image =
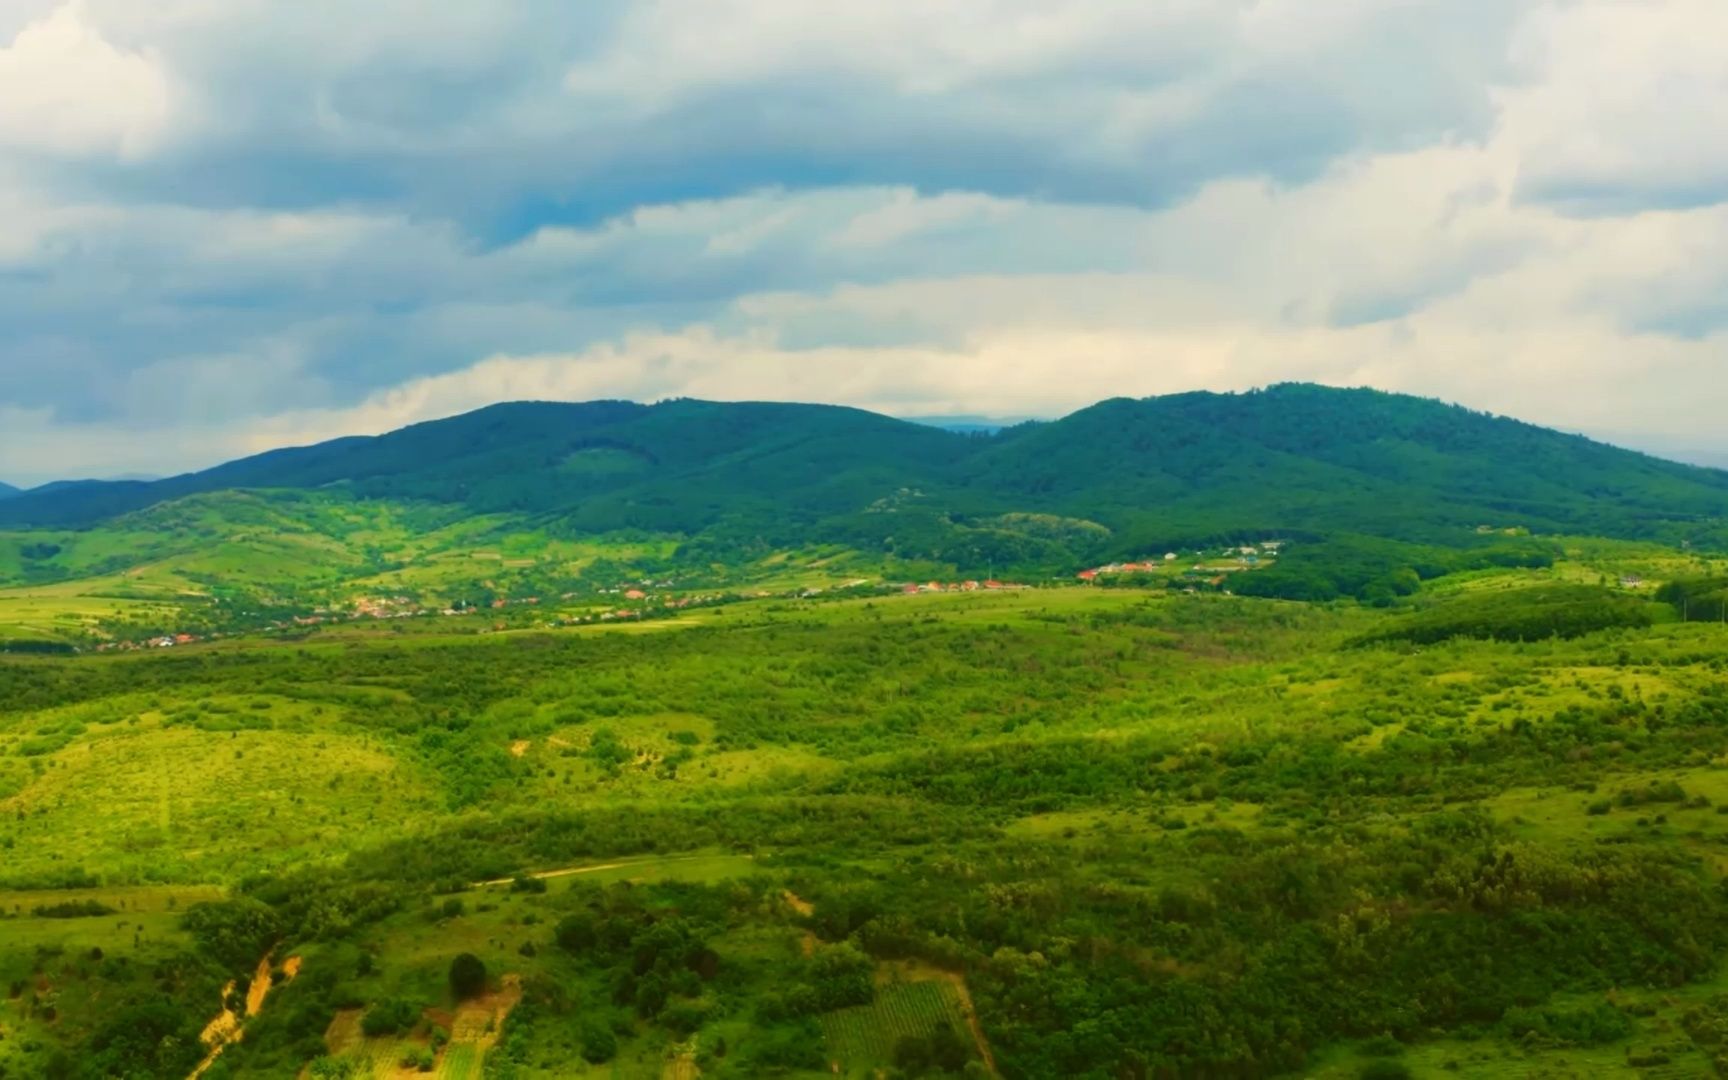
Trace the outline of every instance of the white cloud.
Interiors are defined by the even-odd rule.
[[[1550,3],[1524,26],[1516,46],[1533,75],[1531,85],[1505,98],[1502,124],[1521,152],[1521,187],[1529,197],[1550,200],[1583,212],[1616,212],[1648,205],[1690,205],[1728,201],[1728,142],[1718,134],[1728,127],[1728,6],[1717,0],[1593,0],[1583,3]]]
[[[23,26],[0,52],[0,147],[67,156],[101,153],[129,160],[154,150],[166,133],[172,113],[173,89],[169,75],[150,51],[125,51],[106,41],[88,21],[85,5],[73,0]]]

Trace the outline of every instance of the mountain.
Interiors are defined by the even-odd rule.
[[[0,481],[0,499],[7,499],[21,494],[21,489]]]
[[[1728,472],[1678,464],[1505,418],[1405,395],[1289,384],[1243,394],[1190,393],[1142,400],[1108,400],[1056,422],[1011,429],[967,459],[969,481],[1020,501],[1037,500],[1050,509],[1121,522],[1151,522],[1155,531],[1200,532],[1271,526],[1326,532],[1340,530],[1413,538],[1478,524],[1632,537],[1682,533],[1728,516]]]
[[[0,521],[38,525],[85,525],[186,495],[242,488],[337,488],[361,496],[457,502],[479,513],[567,511],[594,521],[595,527],[700,527],[709,517],[753,503],[772,508],[788,501],[815,508],[852,506],[855,499],[842,488],[909,482],[947,468],[964,448],[964,440],[941,431],[842,407],[675,400],[651,406],[622,402],[504,404],[376,437],[340,439],[311,447],[274,451],[202,472],[149,483],[83,483],[8,506]],[[605,498],[628,489],[628,498]]]
[[[819,539],[956,562],[1050,555],[1051,530],[1085,537],[1088,554],[1232,534],[1358,534],[1441,543],[1482,526],[1727,545],[1728,473],[1670,462],[1516,421],[1404,395],[1293,384],[1240,394],[1193,393],[1104,402],[1057,420],[968,435],[835,406],[694,401],[507,404],[386,434],[274,452],[154,483],[85,483],[17,496],[0,505],[0,524],[83,527],[185,496],[236,489],[295,489],[460,506],[472,514],[512,514],[570,535],[632,530],[733,542],[793,544]]]
[[[951,416],[929,416],[904,418],[911,422],[963,434],[993,434],[1009,427],[1026,422],[1029,418],[1024,417],[1008,419],[974,415],[955,415]]]

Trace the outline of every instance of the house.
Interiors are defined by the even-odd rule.
[[[641,600],[646,598],[646,594],[641,590],[632,588],[624,593],[625,598],[629,600]]]
[[[1095,580],[1098,576],[1098,571],[1089,569],[1079,572],[1077,576],[1080,580],[1090,582]]]
[[[908,595],[916,595],[920,590],[919,586],[915,584],[907,584],[902,587],[902,593]]]
[[[994,579],[990,579],[983,582],[983,587],[988,590],[998,590],[1003,588],[1003,583]]]
[[[1171,562],[1176,561],[1179,557],[1177,553],[1173,552],[1168,552],[1163,556],[1164,562]]]
[[[980,583],[975,580],[968,580],[961,585],[962,590],[967,592],[976,591],[980,588]]]

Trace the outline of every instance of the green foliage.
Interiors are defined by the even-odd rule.
[[[1501,1023],[1508,1036],[1521,1041],[1554,1045],[1587,1047],[1617,1042],[1631,1035],[1634,1029],[1630,1018],[1621,1010],[1606,1002],[1600,1002],[1593,1005],[1567,1009],[1557,1007],[1535,1008],[1515,1008],[1508,1011]]]
[[[874,998],[873,972],[874,966],[869,957],[849,942],[819,948],[811,960],[810,980],[815,1008],[825,1011],[869,1003]]]
[[[611,1061],[617,1054],[618,1047],[616,1038],[608,1026],[595,1020],[588,1020],[581,1027],[581,1052],[584,1060],[596,1065]]]
[[[1466,593],[1400,620],[1374,636],[1378,641],[1407,641],[1424,645],[1462,637],[1515,641],[1533,641],[1551,637],[1570,638],[1611,629],[1633,629],[1648,626],[1655,620],[1651,604],[1592,585],[1544,585]]]
[[[484,992],[487,984],[487,970],[484,962],[471,953],[461,953],[454,958],[449,967],[448,980],[452,993],[458,1001],[475,997]]]
[[[152,1002],[133,1005],[115,1011],[90,1039],[84,1060],[80,1064],[78,1075],[91,1078],[117,1076],[148,1078],[182,1077],[195,1066],[203,1055],[198,1022],[165,998]]]
[[[65,901],[53,904],[39,905],[32,909],[32,915],[39,918],[82,918],[99,917],[114,914],[115,909],[102,902],[93,900]]]
[[[376,1003],[368,1009],[362,1018],[362,1029],[367,1036],[374,1037],[401,1034],[412,1030],[420,1023],[421,1007],[405,999],[393,998]]]
[[[196,904],[185,911],[183,926],[205,951],[226,968],[238,972],[251,970],[270,949],[281,934],[282,923],[276,910],[259,901],[246,896],[229,900]]]
[[[894,1065],[911,1077],[920,1077],[933,1072],[941,1074],[957,1074],[963,1070],[971,1057],[971,1052],[960,1036],[950,1025],[940,1025],[928,1036],[905,1035],[896,1043],[893,1055]]]
[[[1668,604],[1686,621],[1722,622],[1728,619],[1728,577],[1705,576],[1676,579],[1662,584],[1655,595],[1658,600]]]
[[[1424,1076],[1443,1054],[1431,1040],[1468,1040],[1467,1073],[1491,1055],[1591,1052],[1591,1067],[1645,1053],[1659,1024],[1676,1069],[1700,1069],[1720,1021],[1706,1004],[1728,941],[1728,898],[1714,869],[1728,789],[1714,764],[1728,752],[1720,627],[1672,620],[1572,636],[1450,635],[1420,647],[1380,636],[1422,618],[1596,576],[1569,562],[1550,570],[1501,569],[1419,594],[1391,611],[1128,589],[747,604],[689,628],[409,638],[367,628],[289,644],[245,641],[177,654],[0,662],[0,785],[27,812],[0,817],[12,885],[77,884],[74,894],[10,893],[0,905],[0,977],[19,985],[0,1059],[15,1075],[43,1075],[53,1049],[80,1063],[98,1046],[129,1059],[155,1054],[107,1029],[111,1018],[160,1002],[195,1034],[263,955],[304,960],[221,1058],[232,1077],[292,1077],[325,1057],[393,1068],[446,982],[451,954],[468,949],[500,993],[523,995],[484,1054],[478,1020],[447,1004],[446,1075],[554,1076],[580,1058],[657,1069],[692,1046],[704,1075],[767,1076],[803,1070],[940,1074],[983,1069],[960,990],[1002,1077],[1298,1074],[1382,1054]],[[90,902],[114,909],[100,919],[32,918],[32,908]],[[261,715],[272,727],[214,733],[192,716]],[[28,738],[69,740],[45,759],[17,752]]]
[[[1234,578],[1231,588],[1243,595],[1306,601],[1326,601],[1348,596],[1384,607],[1396,599],[1414,594],[1423,581],[1462,571],[1499,567],[1535,568],[1551,565],[1554,556],[1549,546],[1532,541],[1521,543],[1459,535],[1448,548],[1346,534],[1330,536],[1324,542],[1299,544],[1280,556],[1275,566]]]

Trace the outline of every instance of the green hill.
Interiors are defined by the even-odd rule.
[[[386,434],[270,453],[158,482],[82,483],[22,494],[0,504],[0,526],[31,530],[17,541],[98,554],[24,566],[24,580],[56,580],[81,571],[115,573],[138,563],[197,555],[197,583],[211,589],[227,580],[216,564],[279,566],[275,580],[330,579],[333,573],[379,572],[403,561],[412,538],[483,516],[497,534],[528,533],[565,542],[619,535],[665,539],[687,564],[728,565],[813,543],[967,571],[1067,572],[1086,562],[1235,538],[1375,538],[1379,547],[1355,543],[1360,581],[1383,580],[1407,566],[1459,569],[1457,561],[1416,556],[1408,546],[1478,548],[1511,533],[1578,534],[1728,548],[1728,475],[1425,399],[1372,391],[1286,385],[1244,394],[1197,393],[1103,402],[1053,422],[1024,424],[993,433],[959,433],[833,406],[695,401],[507,404]],[[183,500],[227,492],[300,493],[304,498],[175,507]],[[369,506],[391,506],[387,544],[374,533]],[[145,539],[114,545],[90,540],[114,529]],[[1325,567],[1338,592],[1361,594],[1363,588]],[[222,545],[235,545],[231,560],[213,558]],[[1328,595],[1330,586],[1292,594]],[[268,548],[264,563],[245,554]]]
[[[1415,540],[1479,524],[1635,537],[1718,528],[1728,506],[1728,473],[1673,463],[1512,420],[1410,396],[1285,384],[1240,396],[1196,393],[1140,400],[1109,400],[1052,424],[1023,426],[995,439],[966,462],[969,484],[1004,495],[1155,532],[1200,533],[1246,529],[1346,530]]]
[[[15,487],[0,481],[0,499],[5,499],[15,497],[21,493],[21,489]]]
[[[651,406],[623,402],[506,404],[372,438],[354,438],[266,454],[158,483],[87,483],[21,496],[0,517],[13,524],[86,524],[186,495],[227,489],[341,487],[358,495],[463,503],[478,512],[560,512],[596,529],[646,525],[692,530],[754,511],[819,515],[863,510],[907,484],[956,509],[1067,511],[1124,525],[1157,514],[1197,528],[1353,527],[1396,531],[1518,518],[1535,527],[1640,533],[1665,523],[1695,524],[1719,517],[1728,501],[1728,473],[1666,461],[1514,421],[1410,396],[1285,384],[1245,395],[1201,393],[1106,401],[1055,422],[1027,424],[989,435],[955,433],[840,407],[677,400]]]

